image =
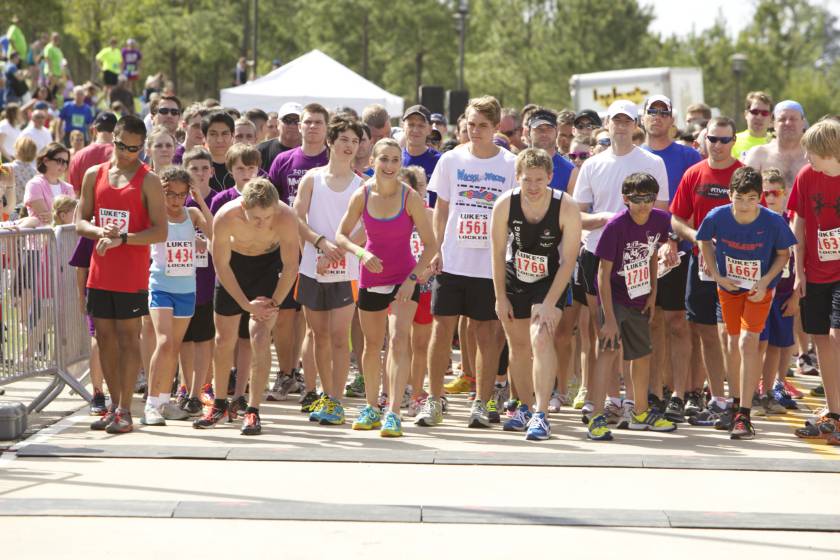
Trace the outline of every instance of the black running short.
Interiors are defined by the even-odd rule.
[[[231,252],[230,267],[241,289],[250,302],[260,296],[261,297],[272,298],[277,285],[279,275],[282,270],[282,261],[278,251],[273,251],[262,255],[254,256],[243,255],[235,252]],[[231,316],[246,313],[219,282],[215,290],[214,308],[216,313],[225,316]]]

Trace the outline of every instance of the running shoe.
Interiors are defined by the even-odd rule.
[[[184,405],[182,409],[190,416],[196,416],[200,415],[203,409],[202,403],[199,398],[195,397],[190,397]]]
[[[261,420],[258,412],[253,410],[244,412],[244,420],[240,431],[242,435],[259,435],[261,432]]]
[[[522,403],[517,399],[510,398],[504,402],[503,407],[505,411],[506,416],[511,417],[515,415],[517,410]]]
[[[533,414],[527,425],[526,436],[526,440],[537,441],[549,440],[551,431],[549,421],[544,412],[538,412]]]
[[[588,426],[587,435],[588,439],[595,441],[611,441],[613,437],[605,418],[603,415],[597,415],[589,421]]]
[[[775,399],[771,391],[761,396],[759,399],[762,409],[765,413],[765,415],[783,415],[787,413],[787,408]]]
[[[730,433],[730,439],[737,440],[749,440],[755,438],[755,430],[748,416],[742,413],[739,413],[735,415]]]
[[[384,422],[381,427],[380,432],[380,437],[399,437],[404,436],[401,427],[401,419],[394,412],[389,412],[385,415]]]
[[[227,403],[221,408],[214,403],[202,418],[198,419],[193,422],[193,427],[197,429],[201,429],[213,427],[227,415],[229,423],[231,420]]]
[[[581,409],[581,419],[584,425],[588,425],[590,421],[591,416],[594,411],[594,404],[590,401],[586,401]]]
[[[353,422],[352,427],[353,430],[359,430],[368,431],[381,427],[381,416],[379,411],[367,404],[361,411],[357,419]]]
[[[165,419],[179,421],[188,419],[190,415],[175,403],[167,402],[162,405],[161,413]]]
[[[248,407],[248,403],[244,396],[245,395],[241,395],[235,399],[232,399],[228,408],[231,421],[237,420],[239,416],[243,414]]]
[[[300,401],[300,409],[301,413],[307,413],[311,412],[310,407],[320,398],[319,394],[315,391],[309,391],[305,393]]]
[[[151,426],[165,426],[166,424],[165,419],[161,412],[160,408],[151,406],[147,403],[144,409],[144,414],[140,420],[140,424]]]
[[[548,413],[559,413],[561,409],[562,405],[560,395],[557,391],[554,391],[550,399],[548,409]]]
[[[573,405],[572,405],[575,410],[581,410],[586,401],[587,397],[587,389],[584,387],[580,387],[573,401]]]
[[[532,415],[527,404],[521,404],[517,409],[515,415],[503,424],[503,431],[515,431],[520,432],[525,431],[531,419]]]
[[[500,423],[501,419],[499,412],[498,413],[497,402],[493,399],[489,399],[486,406],[487,411],[488,419],[490,423]]]
[[[310,407],[310,413],[308,418],[310,422],[320,422],[321,415],[327,403],[328,399],[326,395],[322,394]]]
[[[816,410],[813,415],[805,420],[805,425],[807,426],[811,425],[812,426],[816,425],[822,417],[827,416],[829,410],[827,406],[825,406]]]
[[[572,404],[572,398],[566,393],[561,393],[559,396],[559,401],[562,407],[563,406],[571,406]]]
[[[133,431],[133,425],[131,415],[129,411],[119,410],[115,413],[113,420],[105,429],[106,432],[110,434],[121,434]]]
[[[135,394],[142,394],[146,392],[147,388],[147,379],[146,374],[143,368],[140,368],[138,376],[135,382],[134,391]]]
[[[184,403],[188,400],[189,396],[189,392],[185,384],[181,384],[178,388],[175,395],[175,401],[178,406],[182,407]]]
[[[274,383],[266,396],[266,401],[280,401],[280,391],[282,387],[283,380],[286,376],[283,371],[277,371]]]
[[[235,390],[237,379],[237,374],[238,372],[236,367],[232,367],[230,371],[227,392],[227,396],[234,396]]]
[[[467,395],[467,401],[471,402],[475,400],[477,395],[476,391],[470,391]]]
[[[291,374],[296,383],[296,384],[291,387],[290,393],[295,394],[303,394],[305,390],[305,382],[302,369],[300,367],[296,368],[293,368]]]
[[[365,385],[364,378],[361,374],[357,374],[354,379],[351,383],[345,386],[345,397],[358,397],[365,398]]]
[[[415,419],[415,424],[424,427],[430,427],[440,425],[443,421],[442,406],[441,402],[437,399],[430,397],[426,399],[426,400]]]
[[[428,393],[422,392],[418,394],[413,396],[406,411],[405,415],[414,418],[419,414],[428,398]]]
[[[494,383],[494,391],[493,398],[497,403],[506,403],[510,398],[510,383],[506,380],[503,384],[498,382]]]
[[[213,388],[211,384],[205,384],[202,388],[200,397],[201,403],[205,406],[212,406],[215,400],[215,396]]]
[[[834,434],[840,432],[840,421],[836,420],[827,416],[822,416],[813,424],[806,425],[805,427],[795,430],[795,436],[805,439],[827,439]]]
[[[608,424],[619,426],[622,422],[623,419],[627,421],[620,427],[626,428],[626,423],[629,422],[629,417],[625,418],[624,410],[622,406],[617,405],[608,398],[604,405],[604,415]]]
[[[825,397],[825,391],[824,386],[821,384],[816,387],[812,389],[811,388],[810,394],[811,396],[823,398]]]
[[[107,409],[105,396],[102,390],[94,389],[93,397],[90,403],[89,412],[90,416],[100,416],[106,413]]]
[[[286,375],[281,372],[276,380],[272,389],[272,390],[267,397],[267,400],[274,401],[284,401],[288,399],[288,395],[297,387],[298,382],[293,375]]]
[[[720,414],[714,424],[714,429],[724,431],[731,431],[732,427],[732,423],[736,412],[733,406],[730,405]]]
[[[440,398],[440,402],[442,411],[444,414],[448,412],[449,406],[448,400],[446,396],[441,396]]]
[[[407,409],[410,404],[413,392],[413,388],[409,386],[406,386],[403,395],[400,406]]]
[[[101,431],[105,430],[108,425],[113,422],[116,412],[116,408],[113,403],[110,408],[105,411],[101,417],[90,424],[90,429],[96,431]]]
[[[810,352],[800,354],[797,360],[797,367],[802,375],[817,376],[820,374],[817,366],[816,356]]]
[[[801,399],[805,396],[795,385],[786,379],[783,381],[777,381],[774,385],[774,391],[776,386],[777,385],[781,385],[783,389],[791,398],[796,399]]]
[[[389,404],[388,393],[381,392],[377,399],[377,404],[381,412],[384,414]]]
[[[480,399],[476,399],[473,403],[471,408],[469,421],[468,423],[468,427],[473,428],[489,428],[490,426],[488,411],[485,404]]]
[[[451,394],[458,394],[467,393],[471,391],[475,391],[475,378],[462,373],[462,375],[444,385],[445,392]]]
[[[684,403],[682,399],[676,396],[672,396],[669,401],[664,414],[664,417],[674,423],[682,423],[686,422],[685,409]]]
[[[677,428],[675,423],[669,420],[665,419],[663,415],[651,407],[647,410],[639,414],[632,414],[628,426],[630,430],[645,430],[657,432],[674,432]]]
[[[826,444],[834,446],[840,446],[840,432],[839,432],[832,434],[826,438]]]
[[[345,421],[345,417],[344,408],[338,400],[331,398],[327,398],[323,409],[321,410],[319,423],[322,425],[342,425]]]
[[[685,415],[689,417],[694,416],[703,410],[703,407],[700,393],[692,391],[686,394],[685,409]]]
[[[707,409],[703,410],[692,416],[688,416],[688,423],[697,426],[714,426],[720,416],[725,411],[719,407],[718,402],[712,401]]]
[[[665,411],[667,404],[657,395],[653,393],[648,393],[648,406],[658,413],[663,414]]]

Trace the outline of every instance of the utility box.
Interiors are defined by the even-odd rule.
[[[627,69],[572,75],[570,79],[570,90],[573,107],[576,113],[586,109],[591,109],[603,114],[612,102],[619,99],[629,99],[641,108],[646,98],[658,94],[664,95],[671,99],[676,123],[678,127],[685,121],[686,109],[691,104],[704,101],[703,77],[701,68],[656,67],[652,68]]]
[[[23,403],[3,402],[0,405],[0,440],[14,440],[20,437],[25,431],[27,427],[28,414],[26,406]]]

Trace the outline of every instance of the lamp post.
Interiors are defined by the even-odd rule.
[[[740,108],[742,102],[741,81],[743,75],[746,69],[748,58],[745,54],[739,53],[735,53],[730,58],[733,74],[735,78],[735,94],[733,110],[733,117],[736,123],[739,127],[743,117]]]
[[[469,0],[458,0],[458,5],[456,17],[457,21],[457,29],[459,33],[459,67],[458,90],[464,90],[464,69],[465,47],[466,21],[469,11]]]

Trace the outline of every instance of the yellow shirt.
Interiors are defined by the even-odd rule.
[[[104,48],[96,55],[96,59],[104,71],[108,71],[118,75],[121,71],[122,61],[122,55],[120,50],[109,46]]]
[[[745,152],[756,146],[763,145],[769,142],[769,137],[766,135],[762,137],[756,137],[751,135],[749,130],[745,130],[736,134],[736,140],[732,150],[732,156],[735,158],[740,160]]]

